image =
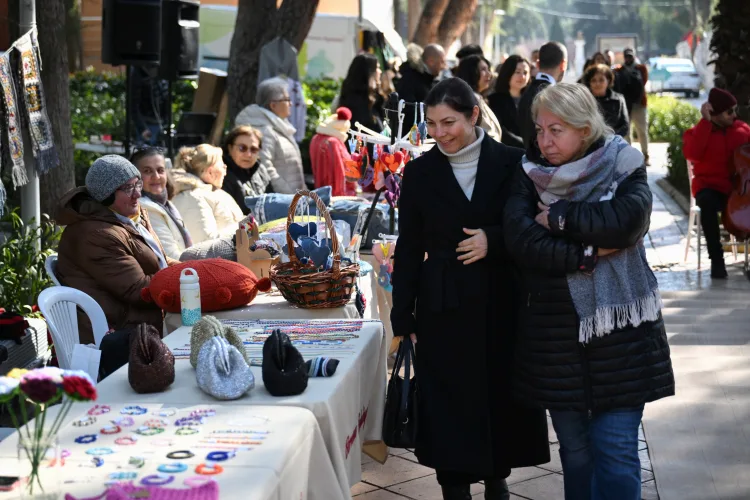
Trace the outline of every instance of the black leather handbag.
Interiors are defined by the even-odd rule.
[[[414,369],[415,356],[414,347],[411,339],[407,336],[401,342],[388,386],[383,421],[383,440],[386,445],[393,448],[416,448],[418,426],[418,384],[415,370],[413,379],[410,372]],[[399,375],[402,365],[404,369],[404,378]]]

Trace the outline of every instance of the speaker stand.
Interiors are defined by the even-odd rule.
[[[173,116],[172,112],[173,96],[173,79],[170,78],[168,81],[168,112],[167,135],[167,140],[168,156],[170,159],[174,157],[173,144]]]
[[[129,157],[131,137],[130,134],[131,104],[131,66],[126,64],[126,83],[125,106],[126,107],[125,114],[125,128],[123,146],[124,144],[124,154]]]

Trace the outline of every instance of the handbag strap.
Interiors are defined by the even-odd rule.
[[[401,403],[399,407],[402,412],[408,408],[409,388],[411,381],[412,359],[414,355],[413,344],[410,337],[405,336],[402,342],[402,347],[404,351],[404,375],[401,396]],[[408,419],[408,415],[403,415],[400,417]]]
[[[224,374],[229,375],[231,371],[230,368],[230,364],[228,346],[227,342],[221,337],[216,336],[212,338],[212,342],[216,348],[217,366]]]
[[[141,354],[144,360],[150,361],[152,360],[151,355],[150,343],[148,342],[149,336],[149,332],[147,326],[144,324],[140,324],[137,328],[137,335],[138,347]]]
[[[404,351],[403,352],[404,346],[404,342],[402,341],[396,353],[396,356],[392,370],[391,379],[398,375],[399,372],[403,363]]]

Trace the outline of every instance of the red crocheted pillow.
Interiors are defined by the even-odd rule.
[[[207,259],[186,262],[174,265],[157,272],[152,279],[149,287],[142,289],[141,296],[145,301],[154,302],[165,311],[175,313],[180,313],[180,275],[183,269],[188,268],[195,269],[198,275],[200,285],[201,307],[203,312],[209,312],[233,309],[250,303],[256,296],[259,291],[268,291],[271,286],[271,282],[268,278],[258,279],[254,273],[244,266],[238,263],[223,259]]]

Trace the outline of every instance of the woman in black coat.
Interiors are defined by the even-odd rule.
[[[341,94],[338,103],[338,107],[348,107],[352,113],[352,128],[356,122],[379,133],[383,130],[383,100],[379,93],[381,74],[377,57],[371,54],[358,54],[352,61],[348,70],[347,75],[342,84]]]
[[[518,295],[513,270],[503,242],[502,213],[510,191],[509,178],[523,151],[494,142],[476,124],[480,112],[475,94],[465,82],[453,77],[437,84],[426,98],[427,127],[438,145],[406,166],[400,197],[399,237],[394,258],[392,326],[395,336],[410,336],[417,342],[416,372],[419,378],[419,422],[416,455],[421,464],[436,469],[444,499],[470,500],[470,484],[485,480],[485,499],[509,499],[506,480],[511,468],[541,464],[550,460],[545,412],[517,406],[511,397],[511,366]],[[435,200],[440,200],[441,209],[435,209]]]
[[[488,98],[489,106],[495,115],[503,131],[502,142],[507,145],[520,148],[524,147],[518,119],[518,105],[525,89],[529,82],[531,65],[528,60],[518,55],[512,55],[502,64],[496,80],[494,91]]]
[[[648,230],[652,200],[642,155],[605,125],[592,95],[579,84],[557,84],[540,92],[532,109],[537,128],[537,142],[544,158],[530,149],[515,177],[504,215],[505,238],[508,250],[522,270],[522,296],[514,378],[515,394],[530,405],[548,409],[560,443],[566,500],[640,499],[641,487],[638,429],[646,403],[674,394],[675,387],[656,279],[647,264],[642,239]]]
[[[595,64],[587,69],[582,79],[582,83],[589,89],[596,99],[599,105],[604,118],[607,125],[614,130],[616,134],[624,138],[629,137],[629,131],[630,123],[625,99],[623,95],[613,90],[614,82],[614,73],[609,67],[603,64]]]

